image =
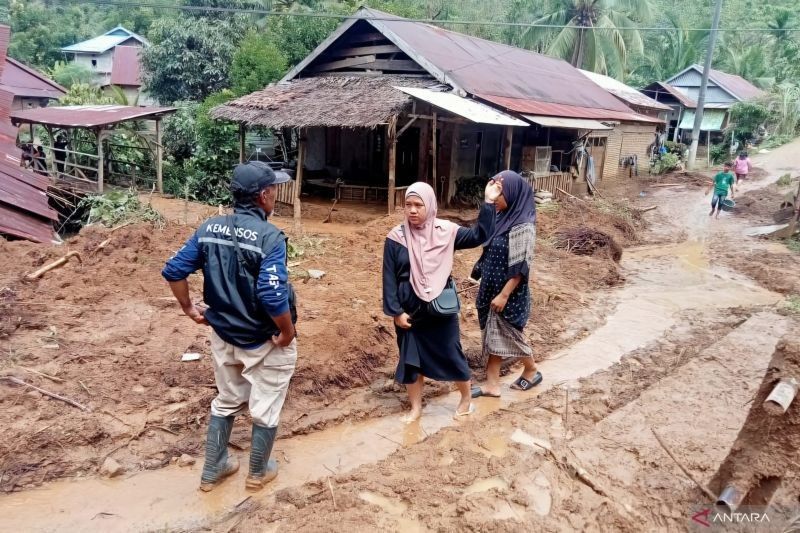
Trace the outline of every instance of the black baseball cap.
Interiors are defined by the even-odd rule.
[[[244,197],[256,194],[268,186],[285,183],[291,180],[290,176],[284,172],[274,171],[270,166],[263,162],[259,161],[254,161],[236,165],[233,171],[233,176],[230,188],[235,197]]]

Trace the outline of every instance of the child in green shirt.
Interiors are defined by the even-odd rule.
[[[723,171],[719,173],[714,177],[713,188],[713,194],[711,202],[711,211],[708,216],[714,215],[716,209],[716,218],[718,218],[724,200],[725,200],[729,190],[732,198],[734,197],[734,191],[735,177],[731,172],[732,164],[727,161],[723,166]],[[712,187],[709,187],[705,194],[708,194]]]

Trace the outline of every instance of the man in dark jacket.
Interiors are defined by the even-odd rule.
[[[289,181],[288,175],[274,172],[260,161],[237,165],[234,170],[231,188],[234,198],[234,214],[214,217],[206,221],[166,265],[162,273],[186,315],[197,323],[211,325],[211,346],[218,396],[212,401],[204,464],[200,489],[210,491],[225,478],[238,470],[238,460],[228,454],[227,448],[235,416],[248,407],[253,421],[249,473],[246,482],[247,489],[258,490],[277,476],[277,462],[269,458],[276,434],[280,413],[296,363],[294,296],[288,280],[286,236],[266,219],[274,208],[277,185]],[[204,275],[203,294],[207,309],[197,308],[190,298],[187,276],[201,268]]]

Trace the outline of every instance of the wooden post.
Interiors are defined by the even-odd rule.
[[[32,146],[34,142],[34,127],[33,123],[30,123],[29,126],[30,136],[30,140]]]
[[[437,113],[432,111],[431,132],[431,140],[432,166],[431,170],[432,184],[435,192],[437,189],[437,169],[438,157],[437,150],[438,146],[437,137]]]
[[[511,166],[511,157],[513,137],[513,126],[505,126],[505,137],[503,153],[503,170],[509,170]]]
[[[244,123],[240,123],[239,126],[239,162],[244,164],[245,160],[245,146],[246,128]]]
[[[98,161],[97,162],[97,185],[99,193],[103,193],[104,183],[104,156],[103,147],[102,140],[103,142],[102,130],[97,130],[96,136],[97,140]]]
[[[156,169],[157,189],[159,193],[163,194],[163,151],[162,138],[161,119],[159,118],[155,120],[156,136]]]
[[[395,174],[396,168],[396,145],[397,141],[396,132],[397,116],[391,117],[387,126],[388,164],[388,214],[393,214],[396,207],[395,194],[396,196],[396,178]]]
[[[305,156],[306,145],[305,130],[301,128],[299,131],[297,168],[295,182],[294,211],[294,221],[296,226],[299,226],[301,219],[301,199],[300,201],[303,173],[303,167]]]
[[[458,177],[458,165],[460,149],[460,124],[458,123],[453,124],[451,148],[449,174],[447,187],[445,193],[445,204],[449,203],[450,199],[455,195],[455,184]]]

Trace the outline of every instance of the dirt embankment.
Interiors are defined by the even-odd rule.
[[[800,342],[796,339],[799,331],[787,336],[777,347],[767,372],[755,397],[746,420],[728,456],[710,483],[710,489],[719,495],[727,485],[733,487],[737,495],[733,497],[733,505],[758,506],[769,505],[775,498],[775,503],[788,510],[797,505],[794,495],[800,494],[800,485],[798,457],[800,453],[800,401],[796,397],[784,414],[769,414],[763,404],[779,381],[784,378],[800,379]]]
[[[207,330],[183,316],[159,274],[165,260],[181,246],[194,227],[169,224],[162,230],[139,224],[117,230],[89,227],[60,247],[0,241],[0,253],[5,259],[0,275],[0,371],[89,407],[88,412],[4,380],[0,385],[0,484],[2,492],[29,488],[54,478],[93,475],[107,456],[112,456],[128,470],[159,468],[181,453],[201,456],[208,405],[215,394]],[[302,253],[289,261],[299,300],[300,360],[283,416],[281,435],[310,431],[334,421],[388,413],[400,409],[401,390],[391,382],[397,352],[391,323],[381,312],[380,269],[384,237],[400,216],[380,216],[355,231],[289,236]],[[584,223],[600,229],[625,246],[635,241],[640,220],[606,204],[580,204],[540,212],[532,324],[528,332],[539,359],[573,339],[574,329],[566,317],[589,304],[591,290],[618,284],[622,279],[617,265],[605,255],[577,256],[554,248],[548,239],[556,229]],[[462,322],[464,345],[468,353],[476,354],[480,336],[470,294],[466,296]],[[23,275],[73,250],[81,252],[83,264],[74,261],[34,282],[22,282]],[[466,279],[479,251],[458,253],[454,275]],[[234,429],[234,442],[246,447],[250,434],[246,420]],[[189,278],[194,297],[200,299],[203,276]],[[200,362],[181,363],[185,351],[202,353]],[[308,268],[326,271],[323,279],[308,279]],[[462,212],[456,216],[471,219],[473,212]]]

